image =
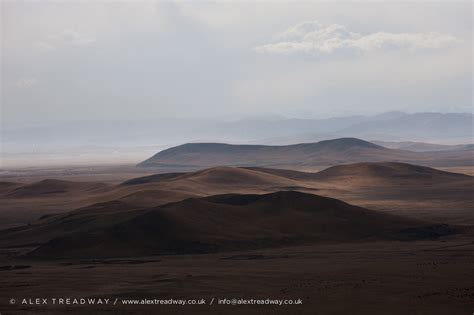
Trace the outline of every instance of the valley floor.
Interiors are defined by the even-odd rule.
[[[2,258],[0,262],[0,311],[5,314],[51,314],[60,313],[81,314],[85,312],[109,314],[183,314],[187,313],[206,314],[373,314],[471,314],[474,310],[474,240],[464,237],[439,241],[354,243],[348,244],[304,246],[241,252],[228,252],[216,254],[144,257],[129,259],[97,260],[29,261],[14,259]],[[55,298],[108,298],[114,304],[97,306],[21,305],[22,298]],[[124,306],[121,299],[143,299],[193,298],[206,300],[206,305],[198,306],[144,305]],[[271,299],[302,299],[303,305],[274,306],[262,305],[219,305],[217,301],[222,298]],[[13,297],[15,304],[9,302]],[[213,305],[209,305],[213,297]]]

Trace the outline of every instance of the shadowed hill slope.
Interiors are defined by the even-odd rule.
[[[176,173],[167,173],[157,174],[146,176],[134,178],[128,180],[122,183],[121,185],[125,186],[136,185],[154,183],[156,183],[169,180],[178,178],[183,175],[188,173],[182,172],[178,172]]]
[[[407,239],[433,237],[457,232],[450,227],[432,228],[430,233],[416,233],[423,224],[419,221],[397,217],[357,207],[335,199],[297,192],[283,191],[262,195],[219,195],[201,198],[193,198],[153,208],[134,211],[122,211],[111,221],[103,219],[110,213],[99,209],[87,216],[89,221],[77,220],[86,214],[80,211],[68,216],[50,220],[42,225],[31,227],[26,227],[23,233],[27,232],[31,236],[40,231],[51,230],[53,226],[59,227],[68,222],[68,229],[76,232],[57,235],[34,250],[27,256],[40,258],[81,257],[111,257],[141,255],[198,253],[270,247],[310,243],[351,241],[385,239]],[[13,232],[7,230],[0,233],[0,244]],[[116,204],[119,208],[124,205]]]
[[[46,214],[55,214],[60,215],[75,209],[113,202],[121,202],[126,204],[129,210],[154,207],[192,197],[203,197],[212,195],[233,193],[242,194],[261,194],[287,190],[311,193],[343,200],[356,205],[376,210],[398,213],[407,217],[418,218],[428,221],[461,224],[469,224],[474,222],[472,213],[473,177],[460,174],[445,172],[430,168],[400,163],[359,163],[332,167],[317,173],[312,173],[281,169],[275,169],[254,167],[250,168],[217,167],[194,172],[174,174],[161,174],[136,178],[115,186],[96,183],[61,181],[43,181],[30,184],[5,184],[0,195],[0,224],[6,222],[1,228],[13,227],[28,223],[36,226],[36,220]],[[15,224],[8,224],[11,219],[15,218]]]

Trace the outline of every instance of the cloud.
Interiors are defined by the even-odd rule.
[[[43,39],[34,43],[35,47],[42,51],[51,51],[56,49],[62,46],[74,46],[78,47],[91,45],[95,42],[95,38],[91,37],[86,34],[81,33],[71,30],[65,30],[59,33],[45,36]]]
[[[32,77],[30,78],[24,78],[24,77],[19,79],[15,82],[15,86],[18,88],[30,88],[36,85],[37,83],[37,79]]]
[[[55,47],[49,43],[42,41],[38,41],[34,43],[34,45],[38,50],[43,51],[50,51],[55,50]]]
[[[85,34],[80,33],[72,30],[65,30],[60,33],[55,35],[52,35],[48,36],[52,41],[57,43],[75,46],[84,46],[92,44],[95,40],[95,39]]]
[[[403,50],[412,51],[432,49],[440,49],[452,46],[461,41],[455,37],[450,35],[432,32],[428,33],[396,33],[380,32],[364,35],[349,31],[344,25],[333,24],[325,26],[316,21],[306,21],[298,24],[289,28],[283,32],[276,35],[271,43],[255,47],[255,50],[260,53],[279,54],[285,54],[287,55],[296,53],[315,54],[328,54],[340,51],[368,52],[386,50]]]

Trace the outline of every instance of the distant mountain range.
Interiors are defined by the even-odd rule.
[[[474,165],[473,150],[460,150],[425,152],[417,152],[395,149],[391,149],[366,141],[354,138],[341,138],[339,139],[327,140],[314,143],[306,143],[291,145],[276,146],[260,145],[235,145],[219,143],[190,143],[174,147],[161,151],[138,165],[142,167],[152,167],[182,169],[195,169],[219,166],[258,166],[284,168],[301,168],[317,166],[324,166],[360,162],[379,162],[392,161],[434,166]]]
[[[465,150],[474,150],[474,144],[449,145],[419,142],[407,141],[398,142],[392,141],[380,141],[374,140],[373,143],[386,147],[386,148],[399,149],[417,152],[442,151],[451,151],[456,150],[460,151]]]
[[[320,120],[312,120],[316,126],[312,128],[306,128],[306,131],[298,133],[299,128],[295,127],[294,132],[288,134],[284,136],[274,136],[256,141],[262,144],[290,144],[306,142],[312,142],[325,139],[344,137],[354,137],[384,141],[409,141],[424,142],[422,141],[449,143],[473,143],[473,127],[474,119],[472,114],[468,113],[419,113],[409,114],[401,112],[388,112],[383,114],[372,116],[358,116]]]
[[[351,116],[322,119],[288,119],[275,117],[229,121],[185,119],[165,119],[137,121],[81,121],[51,124],[32,127],[2,128],[3,151],[50,147],[91,145],[108,146],[174,145],[186,142],[222,142],[268,144],[290,144],[345,137],[354,137],[384,141],[418,141],[458,144],[473,142],[473,125],[474,119],[472,113],[417,113],[389,112],[372,116]]]

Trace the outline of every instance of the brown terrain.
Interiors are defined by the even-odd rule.
[[[265,313],[343,314],[399,314],[403,313],[436,314],[471,314],[474,309],[474,247],[473,176],[423,166],[391,162],[364,163],[331,166],[320,171],[310,172],[262,167],[239,167],[219,166],[196,171],[153,174],[140,168],[134,173],[128,168],[121,176],[119,171],[93,176],[82,173],[45,179],[43,175],[2,178],[0,185],[0,290],[2,313],[49,313],[90,311],[92,307],[9,305],[8,298],[37,297],[106,297],[120,300],[118,305],[93,306],[94,312],[114,313],[220,313]],[[303,306],[246,306],[212,305],[183,307],[150,305],[134,306],[120,305],[121,298],[204,298],[208,300],[215,298],[302,298]]]
[[[98,203],[115,202],[124,202],[132,208],[157,206],[191,197],[202,197],[220,194],[236,193],[243,194],[260,194],[281,191],[294,190],[339,199],[355,205],[385,212],[394,212],[422,220],[455,224],[474,224],[474,217],[470,210],[473,196],[473,176],[442,171],[431,168],[399,163],[358,163],[331,167],[322,171],[313,173],[279,169],[255,168],[216,167],[195,172],[159,174],[129,179],[119,183],[88,182],[67,180],[41,180],[30,183],[0,182],[0,204],[2,208],[0,227],[6,228],[34,222],[42,216],[63,213]]]

